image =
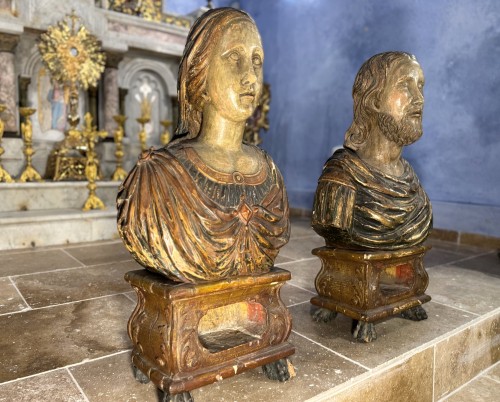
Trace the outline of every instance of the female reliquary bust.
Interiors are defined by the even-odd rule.
[[[178,90],[180,113],[177,136],[182,138],[161,149],[144,153],[121,187],[118,196],[118,230],[126,246],[140,264],[175,281],[192,282],[215,280],[238,275],[253,275],[269,272],[280,249],[289,239],[288,203],[282,176],[270,157],[258,147],[242,144],[245,123],[257,106],[263,85],[263,50],[260,37],[254,21],[244,12],[229,8],[209,10],[197,20],[190,31],[179,71]]]

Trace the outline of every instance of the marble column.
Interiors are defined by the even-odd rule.
[[[0,33],[0,69],[1,73],[0,86],[0,103],[5,104],[7,107],[6,112],[4,112],[3,117],[5,124],[5,133],[18,133],[18,125],[17,98],[16,94],[17,88],[17,78],[15,72],[15,60],[14,51],[19,41],[19,36],[4,33]]]
[[[104,87],[104,129],[109,132],[110,137],[116,128],[116,123],[113,119],[113,116],[120,114],[120,103],[118,81],[118,65],[123,56],[122,54],[107,52],[106,57],[106,67],[104,73],[103,83]]]

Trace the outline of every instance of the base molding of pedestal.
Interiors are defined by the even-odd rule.
[[[180,394],[236,375],[253,368],[275,363],[292,355],[296,350],[287,340],[291,330],[291,316],[280,298],[280,289],[291,276],[287,270],[275,268],[261,275],[227,278],[222,280],[197,284],[172,282],[160,275],[144,270],[127,272],[125,278],[137,292],[137,305],[129,320],[128,333],[133,343],[132,364],[152,381],[159,389],[170,395]]]
[[[355,320],[355,329],[352,335],[360,342],[372,342],[377,338],[374,323],[379,320],[406,312],[406,318],[414,320],[421,320],[428,317],[421,305],[431,300],[430,296],[424,293],[428,285],[428,275],[423,265],[423,257],[430,247],[424,246],[409,247],[404,249],[394,250],[364,251],[334,248],[329,246],[314,249],[312,253],[320,258],[322,265],[320,270],[315,279],[315,286],[318,294],[309,301],[315,306],[345,315]],[[329,316],[323,310],[312,314],[316,320]]]
[[[327,298],[319,296],[312,297],[310,301],[313,305],[335,311],[351,318],[362,321],[369,322],[374,322],[390,316],[396,315],[410,308],[421,305],[431,300],[430,296],[424,293],[423,295],[415,296],[409,298],[389,305],[382,306],[367,310],[359,309],[351,305],[343,304]]]
[[[295,353],[295,348],[288,341],[279,345],[268,347],[261,350],[238,357],[215,366],[207,367],[191,372],[184,373],[180,373],[174,376],[170,376],[161,370],[158,366],[142,356],[135,348],[132,352],[132,364],[147,375],[156,386],[165,392],[172,395],[193,390],[236,375],[244,372],[290,356]]]

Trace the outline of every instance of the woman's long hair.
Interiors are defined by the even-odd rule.
[[[176,131],[176,139],[183,137],[187,139],[197,137],[202,124],[204,103],[206,98],[206,82],[208,71],[209,61],[215,46],[220,39],[224,28],[236,19],[244,19],[255,25],[254,21],[246,12],[232,8],[227,7],[209,10],[197,19],[190,30],[179,69],[178,84],[179,119]]]

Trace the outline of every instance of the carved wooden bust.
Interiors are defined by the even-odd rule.
[[[337,151],[326,163],[318,183],[314,205],[312,225],[315,231],[326,239],[326,246],[356,249],[399,249],[418,245],[424,242],[432,226],[432,212],[429,200],[411,166],[401,155],[404,146],[412,144],[422,136],[422,123],[424,75],[419,64],[414,56],[403,52],[386,52],[374,56],[364,63],[358,73],[353,87],[354,119],[345,136],[344,149]]]
[[[259,33],[253,20],[244,12],[229,8],[209,10],[193,26],[189,34],[179,71],[178,88],[180,116],[177,132],[177,140],[165,148],[144,153],[121,187],[118,196],[118,230],[126,246],[138,262],[148,269],[162,274],[175,281],[195,282],[219,279],[237,275],[251,275],[267,272],[272,266],[280,248],[289,240],[288,203],[282,176],[270,157],[258,147],[242,144],[246,121],[256,108],[262,88],[264,54]]]

